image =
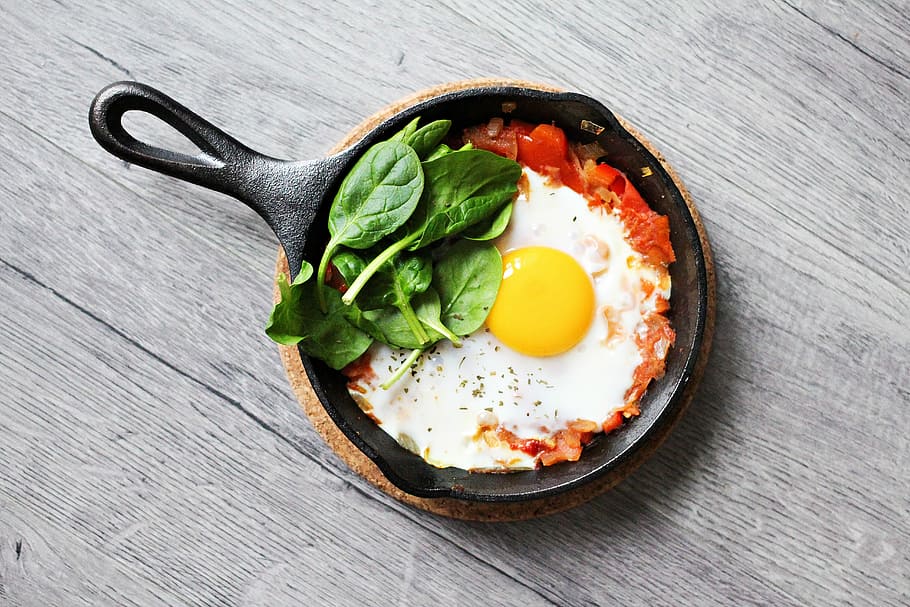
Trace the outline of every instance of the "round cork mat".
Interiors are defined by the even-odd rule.
[[[635,129],[619,117],[619,122],[658,159],[681,191],[697,227],[705,257],[708,287],[708,306],[703,341],[693,373],[684,391],[681,405],[657,434],[651,436],[648,441],[620,466],[601,478],[570,491],[541,499],[512,503],[496,503],[474,502],[450,498],[420,498],[404,492],[389,482],[372,461],[350,442],[328,416],[312,389],[303,367],[297,347],[279,346],[281,358],[295,395],[311,422],[327,443],[348,466],[378,488],[403,503],[440,515],[464,520],[487,521],[508,521],[523,520],[548,515],[580,505],[615,486],[650,456],[663,441],[690,404],[702,375],[710,350],[714,326],[715,282],[713,259],[704,227],[691,197],[676,173],[660,153]],[[548,85],[509,79],[475,79],[439,85],[414,94],[390,105],[363,121],[332,149],[331,154],[343,150],[356,142],[386,119],[412,105],[436,96],[461,89],[485,86],[515,86],[557,92],[561,89]],[[287,261],[280,246],[274,275],[288,272]],[[281,300],[276,285],[274,291],[275,302]]]

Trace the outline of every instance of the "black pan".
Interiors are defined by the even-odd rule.
[[[117,82],[100,91],[91,105],[89,119],[92,133],[103,148],[125,161],[234,196],[262,216],[277,236],[287,256],[292,275],[296,275],[304,259],[316,265],[328,240],[327,213],[341,178],[369,146],[392,135],[417,115],[428,121],[445,118],[453,120],[453,131],[505,115],[533,123],[556,123],[573,142],[600,142],[608,163],[625,172],[654,210],[669,217],[672,243],[678,259],[670,268],[672,281],[671,320],[678,339],[668,356],[666,376],[652,384],[641,401],[641,415],[608,436],[598,436],[585,450],[579,462],[564,463],[532,471],[503,474],[470,473],[456,468],[436,469],[402,447],[364,415],[347,393],[345,377],[320,362],[301,353],[303,364],[315,394],[338,427],[399,489],[419,497],[452,497],[475,501],[502,502],[537,499],[566,491],[599,478],[616,469],[656,437],[684,406],[683,390],[693,374],[704,337],[708,306],[707,268],[698,231],[683,196],[660,162],[600,103],[584,95],[505,86],[480,87],[450,92],[413,105],[381,123],[351,148],[321,160],[292,162],[267,157],[250,149],[161,92],[136,82]],[[130,136],[122,125],[122,116],[129,111],[146,111],[171,125],[201,149],[195,156],[153,147]],[[596,378],[592,378],[592,391],[596,392]]]

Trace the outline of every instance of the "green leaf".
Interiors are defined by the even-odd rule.
[[[374,277],[357,295],[355,299],[358,306],[365,311],[391,305],[398,305],[409,299],[415,294],[425,291],[429,286],[432,279],[432,262],[430,256],[401,252],[380,266]],[[362,256],[351,250],[342,250],[332,258],[332,262],[341,275],[346,284],[350,285],[364,270],[367,264],[365,260],[374,254],[374,249],[369,249]]]
[[[476,241],[485,241],[495,239],[503,233],[509,224],[513,210],[514,203],[504,205],[498,212],[483,221],[472,226],[463,231],[461,235],[464,238]]]
[[[367,311],[393,305],[401,312],[419,343],[425,343],[429,338],[413,309],[410,301],[413,296],[426,290],[429,286],[432,279],[432,263],[429,256],[399,252],[380,266],[373,279],[360,290],[353,299],[342,298],[343,303],[355,302],[360,309]],[[363,258],[351,251],[342,251],[333,258],[333,263],[348,285],[351,276],[357,277],[363,274],[366,263]],[[367,251],[368,256],[376,253],[372,249]]]
[[[354,251],[346,248],[341,248],[331,259],[332,264],[341,276],[344,283],[349,286],[363,270],[366,264],[361,255]]]
[[[521,174],[521,168],[518,163],[484,150],[471,150],[456,151],[422,163],[425,179],[424,191],[419,205],[409,220],[405,229],[411,235],[420,234],[410,250],[424,247],[442,238],[454,235],[490,216],[512,200],[517,192],[517,182]]]
[[[512,200],[517,192],[517,183],[522,170],[518,163],[484,150],[467,149],[447,153],[422,163],[425,179],[425,187],[419,204],[407,223],[392,236],[396,240],[370,262],[344,295],[343,301],[350,305],[379,268],[401,250],[417,250],[447,236],[452,236],[492,215]]]
[[[418,116],[408,123],[404,128],[393,135],[388,141],[395,141],[404,142],[416,132],[418,123],[421,118]]]
[[[467,335],[478,329],[486,319],[495,300],[501,283],[503,270],[501,256],[496,247],[489,243],[483,243],[461,240],[450,247],[435,264],[432,285],[438,293],[441,301],[441,321],[457,335]]]
[[[381,142],[370,148],[358,161],[343,181],[330,209],[328,227],[333,240],[338,244],[357,249],[368,248],[403,224],[416,207],[424,186],[424,180],[419,160],[411,147],[399,142]]]
[[[411,298],[415,295],[426,291],[432,279],[432,264],[428,256],[410,255],[402,252],[393,258],[385,267],[390,269],[389,277],[394,295],[394,305],[402,312],[417,339],[425,343],[429,341],[429,337],[419,318],[412,306]]]
[[[346,308],[341,302],[340,295],[335,289],[326,289],[327,314],[322,314],[318,304],[315,283],[299,278],[305,274],[303,268],[294,282],[289,284],[284,274],[280,274],[277,280],[282,300],[274,307],[265,330],[267,335],[277,343],[285,345],[299,345],[300,349],[308,355],[322,360],[335,369],[341,369],[364,353],[373,341],[369,335],[354,326],[345,319],[344,312]],[[309,275],[313,274],[310,266]]]
[[[417,206],[424,187],[424,177],[419,158],[411,147],[399,141],[385,141],[372,146],[357,162],[344,179],[330,209],[328,225],[331,237],[321,260],[317,274],[320,306],[325,312],[323,297],[325,274],[328,263],[340,245],[356,249],[368,248],[396,230],[406,222]]]
[[[358,305],[354,304],[346,307],[345,315],[348,321],[367,333],[375,339],[394,347],[409,349],[416,349],[423,348],[446,337],[430,327],[424,327],[428,336],[428,341],[422,343],[415,335],[401,310],[393,306],[367,311],[360,310]],[[429,318],[433,316],[433,296],[428,291],[415,296],[412,302],[417,318]]]
[[[403,140],[406,144],[410,145],[421,159],[424,159],[434,152],[438,145],[447,134],[452,124],[450,120],[436,120],[418,129],[411,135],[404,138]]]
[[[445,144],[439,144],[430,154],[424,161],[429,161],[434,160],[449,153],[453,152],[452,148]]]
[[[416,314],[422,324],[453,342],[456,347],[460,347],[461,343],[459,337],[450,330],[441,320],[441,302],[438,294],[433,288],[429,288],[422,296],[417,306]]]
[[[384,266],[380,271],[387,272],[399,299],[409,299],[414,295],[426,291],[432,281],[432,262],[429,256],[416,254],[400,253]]]
[[[425,161],[434,160],[440,157],[455,151],[451,147],[441,142],[431,153],[428,157],[423,159]],[[468,142],[458,149],[458,151],[470,150],[475,148],[471,142]]]
[[[313,274],[313,266],[305,260],[301,262],[301,267],[296,276],[291,284],[293,286],[300,285],[308,281]]]

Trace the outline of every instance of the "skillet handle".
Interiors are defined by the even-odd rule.
[[[176,101],[150,86],[132,81],[120,81],[107,86],[98,93],[90,106],[89,121],[92,135],[104,149],[125,161],[186,181],[236,197],[249,206],[265,219],[277,236],[285,250],[293,277],[299,271],[306,234],[327,189],[337,175],[339,162],[337,156],[313,162],[288,162],[269,157],[255,152]],[[127,132],[122,123],[123,114],[130,111],[142,111],[161,119],[186,137],[201,150],[198,154],[192,155],[156,147],[139,141]]]
[[[179,103],[150,86],[136,82],[124,81],[111,84],[98,93],[91,105],[89,120],[92,134],[101,146],[110,153],[128,162],[215,190],[234,195],[238,193],[238,180],[246,178],[245,170],[259,155]],[[122,123],[123,114],[130,111],[140,111],[149,113],[167,123],[200,148],[200,153],[193,155],[167,150],[141,142],[128,133]]]

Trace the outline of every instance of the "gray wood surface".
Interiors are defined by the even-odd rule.
[[[910,5],[905,0],[652,3],[634,0],[570,7],[550,2],[320,2],[15,2],[0,2],[0,504],[0,605],[375,605],[806,604],[903,605],[910,603],[910,278]],[[223,196],[126,165],[100,150],[88,132],[85,114],[94,92],[115,79],[153,83],[265,154],[295,159],[318,157],[362,118],[414,90],[445,81],[496,75],[548,82],[598,97],[639,127],[674,163],[700,207],[715,250],[718,275],[718,328],[711,363],[692,409],[657,454],[617,489],[573,511],[531,522],[489,525],[447,520],[409,509],[374,489],[336,459],[298,410],[273,346],[261,332],[270,306],[275,239],[253,212]],[[137,120],[136,130],[175,146],[178,138],[154,122]]]

